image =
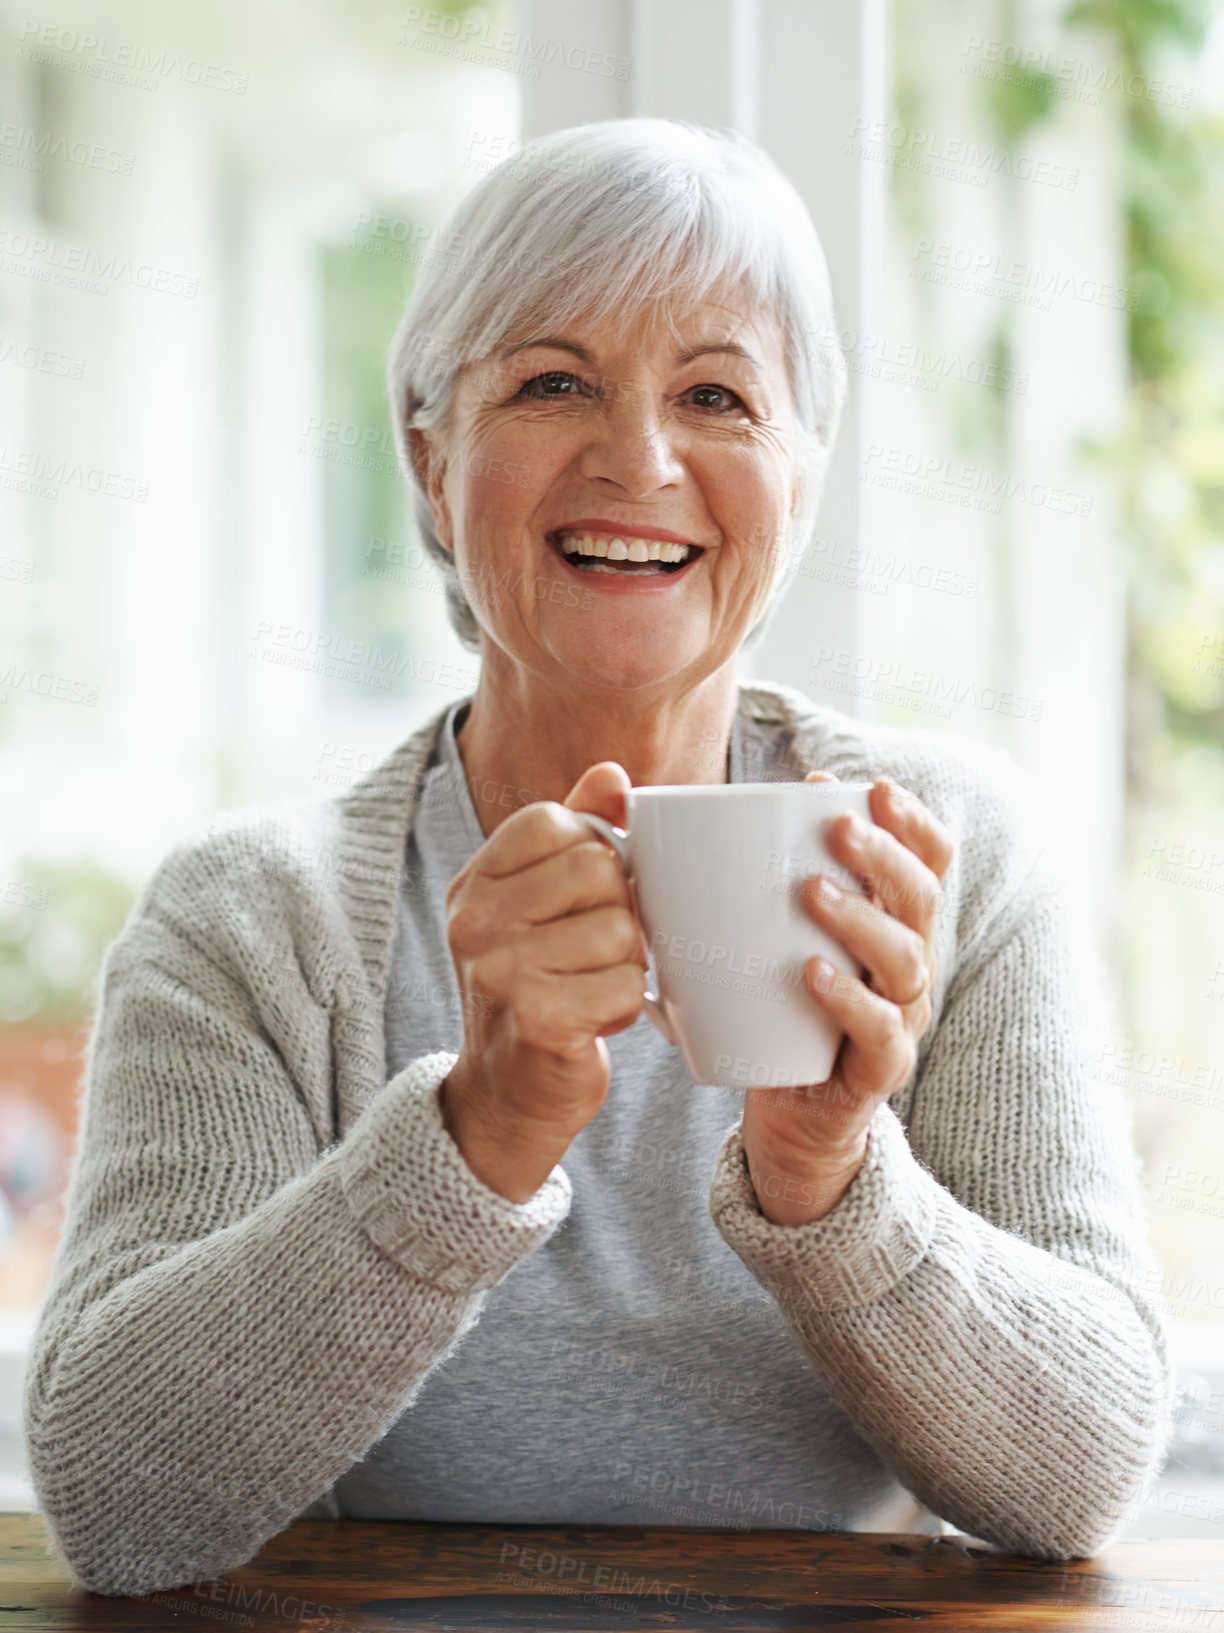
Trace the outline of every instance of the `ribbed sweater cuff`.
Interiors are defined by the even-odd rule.
[[[342,1187],[354,1215],[375,1244],[425,1282],[452,1293],[468,1294],[494,1286],[521,1260],[548,1237],[567,1214],[573,1197],[569,1178],[558,1164],[531,1198],[519,1205],[494,1192],[472,1173],[442,1119],[437,1091],[459,1057],[447,1051],[419,1057],[394,1077],[350,1129],[339,1164]]]
[[[809,1310],[832,1311],[855,1308],[880,1298],[923,1259],[934,1231],[943,1188],[914,1156],[897,1115],[887,1103],[880,1104],[872,1118],[863,1165],[836,1206],[821,1219],[802,1225],[780,1225],[765,1218],[758,1204],[741,1139],[742,1122],[737,1122],[723,1139],[709,1195],[710,1213],[721,1235],[761,1283],[782,1305]]]

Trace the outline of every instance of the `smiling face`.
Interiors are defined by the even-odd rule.
[[[525,332],[463,372],[447,436],[411,432],[440,540],[455,555],[460,579],[482,631],[482,649],[487,659],[491,643],[547,680],[621,689],[661,686],[679,676],[694,683],[731,660],[762,609],[784,560],[799,496],[795,479],[796,424],[781,336],[775,324],[746,307],[710,300],[688,309],[673,327],[646,314],[625,327],[575,320],[558,332]],[[649,541],[697,546],[677,568],[677,549],[651,548]],[[665,558],[649,567],[633,564],[644,553]],[[588,536],[586,556],[573,550],[580,536]],[[609,551],[596,568],[576,566]]]

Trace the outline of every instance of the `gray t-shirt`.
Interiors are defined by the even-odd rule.
[[[721,1237],[708,1212],[707,1195],[719,1146],[744,1107],[742,1092],[693,1083],[681,1056],[642,1014],[633,1026],[607,1039],[613,1074],[605,1104],[562,1159],[573,1188],[572,1210],[553,1235],[488,1292],[475,1324],[433,1371],[384,1437],[335,1484],[343,1517],[470,1522],[675,1524],[941,1532],[940,1520],[910,1497],[830,1395],[773,1300]],[[459,992],[446,935],[445,891],[484,840],[455,738],[470,704],[462,700],[448,713],[410,834],[385,1011],[388,1078],[425,1053],[460,1050],[463,1034]],[[731,782],[799,780],[779,730],[737,713],[728,750]]]

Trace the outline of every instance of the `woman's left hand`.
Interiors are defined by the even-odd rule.
[[[874,822],[858,835],[859,821],[847,812],[829,823],[826,833],[833,858],[868,886],[869,897],[840,892],[828,903],[820,897],[817,874],[802,882],[800,898],[812,917],[864,967],[864,981],[846,976],[819,958],[808,959],[803,974],[809,992],[845,1031],[833,1072],[826,1084],[747,1091],[740,1134],[761,1212],[776,1224],[803,1224],[825,1216],[839,1201],[865,1159],[868,1127],[877,1108],[905,1082],[916,1064],[917,1046],[933,1018],[930,994],[935,974],[934,943],[942,883],[955,848],[947,828],[914,796],[882,777],[873,784],[868,803]],[[809,772],[804,781],[838,781],[831,772]]]

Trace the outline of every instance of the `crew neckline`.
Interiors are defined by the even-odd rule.
[[[457,744],[457,736],[467,718],[473,699],[469,696],[455,702],[447,712],[438,741],[437,762],[454,789],[456,802],[469,843],[478,849],[486,839],[475,805],[466,768]],[[728,782],[736,783],[744,781],[743,715],[738,705],[733,718],[727,753]]]

